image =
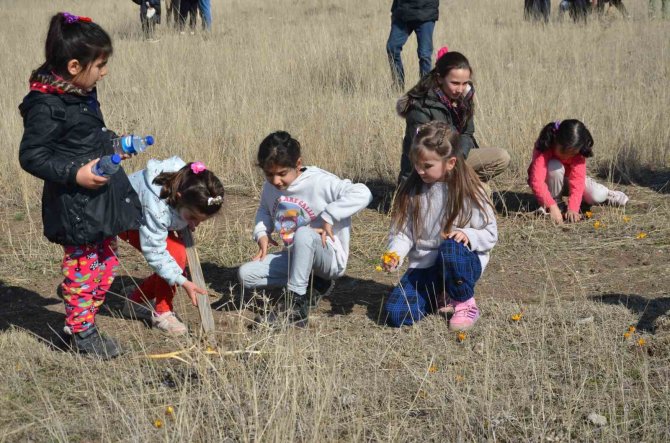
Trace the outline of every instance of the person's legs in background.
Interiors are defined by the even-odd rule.
[[[404,90],[404,70],[401,57],[401,51],[408,38],[411,31],[405,23],[396,20],[392,21],[390,33],[387,41],[386,50],[394,84],[399,90]]]
[[[212,23],[211,4],[211,0],[198,0],[198,6],[202,19],[203,25],[203,29],[207,31],[211,31]]]
[[[417,53],[419,60],[420,74],[420,78],[423,78],[432,68],[433,38],[433,34],[435,23],[436,22],[431,21],[427,22],[422,22],[413,28],[417,38]]]

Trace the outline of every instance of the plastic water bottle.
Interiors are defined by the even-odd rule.
[[[109,155],[103,157],[93,166],[92,171],[95,175],[106,177],[115,174],[120,168],[121,156],[117,154]]]
[[[132,134],[112,139],[112,145],[115,153],[120,155],[127,154],[136,155],[146,150],[148,146],[154,145],[154,138],[150,134],[145,137],[137,136]]]

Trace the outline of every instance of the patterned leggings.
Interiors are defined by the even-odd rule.
[[[119,264],[116,252],[117,246],[115,237],[110,237],[100,243],[80,246],[64,246],[64,256],[62,264],[62,271],[65,278],[62,284],[62,290],[65,307],[65,322],[66,330],[73,334],[85,331],[95,325],[95,316],[105,299],[106,294],[112,283]]]

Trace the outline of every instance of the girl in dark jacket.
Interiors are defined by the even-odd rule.
[[[42,201],[42,216],[45,235],[50,241],[64,246],[62,295],[65,303],[65,329],[74,350],[104,358],[118,356],[119,350],[115,341],[100,334],[95,326],[95,317],[113,280],[118,261],[116,254],[116,234],[132,229],[138,229],[141,221],[141,205],[123,169],[108,177],[97,176],[91,171],[100,157],[113,153],[111,139],[115,134],[106,129],[97,99],[95,85],[107,75],[107,62],[113,51],[110,36],[89,18],[59,12],[51,18],[45,46],[46,61],[30,76],[30,92],[19,107],[24,123],[24,133],[20,144],[19,159],[23,169],[44,181]]]
[[[474,136],[474,89],[471,81],[472,69],[466,57],[459,52],[449,52],[445,46],[439,52],[435,67],[415,86],[398,100],[396,107],[398,114],[406,120],[406,129],[403,144],[399,182],[403,182],[410,174],[413,168],[408,155],[413,139],[419,126],[430,121],[443,121],[448,123],[461,135],[460,140],[462,151],[468,163],[477,173],[482,181],[487,181],[503,172],[508,166],[510,159],[508,152],[499,148],[479,148]]]

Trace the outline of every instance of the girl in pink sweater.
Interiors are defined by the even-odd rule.
[[[606,203],[617,206],[624,206],[629,199],[623,192],[611,190],[586,175],[586,158],[592,156],[593,139],[589,131],[581,121],[572,119],[549,123],[542,130],[535,144],[531,163],[528,169],[528,182],[536,198],[542,209],[548,211],[553,221],[559,224],[578,221],[582,218],[579,211],[583,199],[589,205]],[[564,195],[568,196],[567,212],[563,213],[557,203]]]

